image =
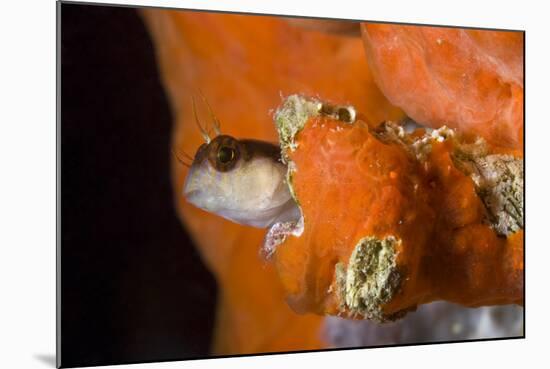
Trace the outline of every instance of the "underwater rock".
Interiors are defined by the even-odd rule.
[[[461,135],[446,127],[435,130],[418,129],[409,134],[400,126],[387,122],[377,126],[368,125],[359,118],[355,122],[342,121],[324,113],[323,104],[318,99],[295,95],[288,98],[275,115],[283,151],[288,162],[288,184],[303,214],[303,231],[299,236],[290,234],[273,250],[273,258],[291,306],[297,311],[383,321],[397,320],[419,305],[438,300],[444,300],[470,307],[516,303],[521,305],[523,296],[523,160],[517,151],[491,145],[479,139]]]

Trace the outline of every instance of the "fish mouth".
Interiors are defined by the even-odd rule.
[[[216,212],[217,209],[215,205],[212,201],[212,197],[208,196],[208,192],[201,189],[185,189],[183,193],[184,197],[188,203],[200,209],[211,212]]]
[[[203,192],[195,179],[195,168],[191,167],[189,172],[185,180],[182,193],[186,200],[194,205],[196,201],[203,193]]]
[[[202,191],[198,189],[194,189],[188,190],[189,189],[184,189],[183,194],[187,201],[191,203],[191,204],[195,204],[199,201],[197,201],[202,195]]]

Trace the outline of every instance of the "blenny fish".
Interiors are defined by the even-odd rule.
[[[261,228],[267,228],[278,222],[294,221],[300,217],[300,212],[291,194],[286,181],[287,166],[282,162],[280,148],[278,144],[252,139],[239,139],[221,133],[219,122],[205,98],[203,100],[208,108],[216,136],[212,139],[207,130],[201,124],[198,118],[195,99],[192,100],[194,117],[205,141],[198,149],[192,159],[183,189],[183,194],[188,202],[201,209],[218,215],[236,223]]]

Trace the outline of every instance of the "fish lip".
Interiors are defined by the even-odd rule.
[[[185,198],[189,200],[190,198],[195,197],[202,192],[203,191],[201,191],[197,189],[189,190],[185,190],[184,188],[183,194]]]
[[[203,192],[202,190],[194,188],[195,189],[191,189],[185,188],[184,189],[183,194],[188,203],[195,204],[197,203],[197,199],[200,198],[200,197]]]

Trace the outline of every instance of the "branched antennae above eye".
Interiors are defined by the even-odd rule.
[[[191,165],[193,161],[193,159],[186,153],[173,148],[171,150],[173,155],[175,156],[178,161],[179,162],[189,168]]]
[[[199,90],[199,94],[201,98],[207,107],[208,110],[210,115],[213,122],[213,125],[214,131],[216,135],[217,136],[221,135],[221,132],[220,123],[218,119],[214,113],[208,101],[200,89]]]
[[[192,98],[192,107],[195,120],[198,127],[203,137],[207,144],[209,144],[211,140],[211,139],[208,134],[208,132],[204,129],[200,123],[197,113],[195,98],[193,96]]]

